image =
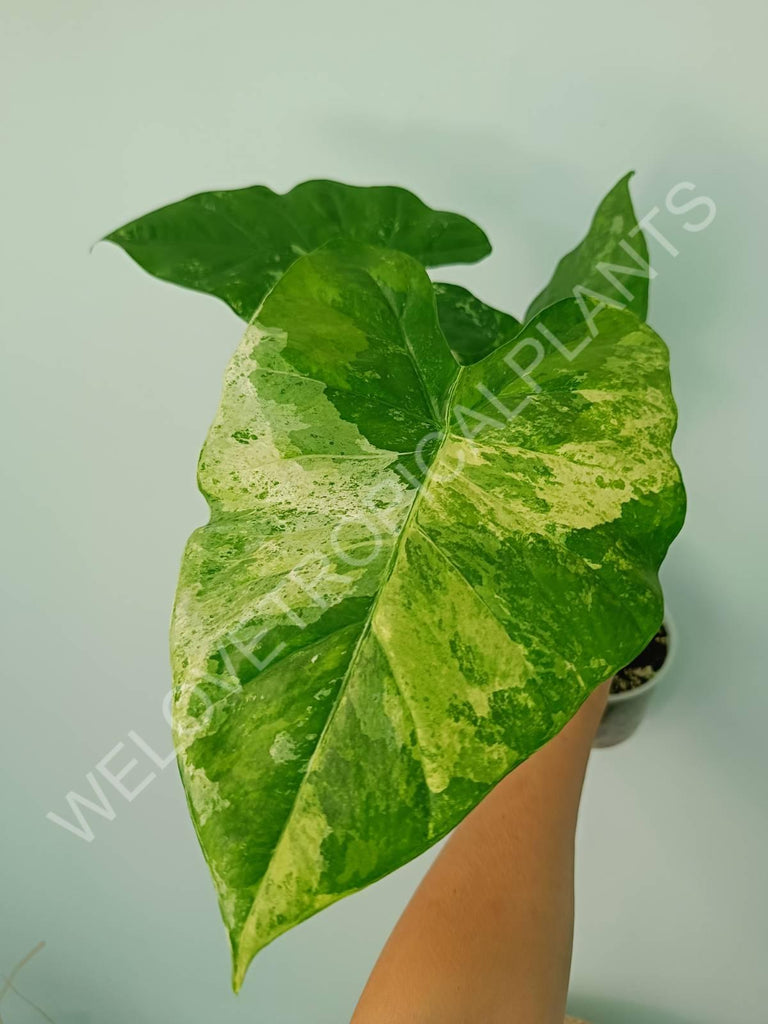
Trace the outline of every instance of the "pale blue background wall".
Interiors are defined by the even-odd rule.
[[[259,957],[239,998],[229,994],[227,943],[172,765],[129,804],[117,797],[115,821],[96,820],[90,845],[45,820],[131,730],[164,752],[168,743],[160,705],[168,685],[166,627],[181,547],[205,513],[193,483],[197,452],[217,401],[222,371],[242,327],[222,303],[153,281],[113,247],[88,248],[104,232],[149,208],[201,189],[265,182],[281,190],[309,176],[406,184],[434,205],[466,212],[489,230],[496,250],[487,264],[455,274],[490,301],[519,313],[582,231],[599,196],[630,166],[639,211],[662,204],[670,186],[687,179],[716,200],[719,215],[708,231],[693,235],[664,220],[681,254],[674,260],[658,248],[651,321],[670,343],[681,422],[676,448],[689,488],[691,514],[664,573],[682,644],[675,674],[636,740],[593,759],[580,829],[578,921],[571,1005],[601,1024],[754,1024],[768,1020],[766,881],[765,497],[766,269],[768,150],[764,109],[766,9],[760,0],[613,2],[351,2],[112,2],[4,0],[1,67],[3,90],[2,282],[3,286],[3,641],[0,974],[42,938],[48,945],[18,976],[19,988],[61,1024],[236,1024],[335,1024],[345,1021],[378,949],[425,866],[425,859],[282,938]],[[41,1020],[12,993],[0,1007],[9,1024]]]

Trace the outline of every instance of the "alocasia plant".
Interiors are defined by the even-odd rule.
[[[521,326],[511,315],[492,309],[457,285],[433,284],[423,266],[478,259],[489,249],[483,232],[460,216],[433,212],[403,190],[308,182],[282,197],[260,187],[191,198],[141,219],[109,235],[155,275],[219,295],[251,322],[226,372],[221,404],[199,459],[199,485],[210,506],[210,522],[191,536],[184,555],[172,624],[175,740],[190,808],[231,939],[235,988],[258,949],[319,909],[371,883],[425,850],[461,820],[502,777],[558,732],[597,685],[631,660],[655,633],[664,611],[657,570],[684,516],[684,491],[670,448],[676,421],[665,345],[646,323],[648,255],[623,178],[603,202],[585,239],[560,265]]]

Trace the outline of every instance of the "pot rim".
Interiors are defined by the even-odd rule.
[[[633,689],[616,693],[609,693],[608,704],[615,704],[634,699],[647,695],[669,671],[670,666],[674,659],[677,646],[677,630],[668,612],[665,608],[663,622],[668,638],[668,646],[667,655],[663,664],[648,681]]]

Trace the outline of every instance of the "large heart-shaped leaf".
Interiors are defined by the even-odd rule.
[[[338,237],[401,250],[428,266],[475,262],[489,254],[491,247],[482,229],[458,214],[433,210],[406,189],[390,186],[357,187],[325,179],[301,183],[283,196],[261,185],[241,189],[201,193],[158,209],[111,232],[105,239],[122,247],[138,264],[156,277],[222,298],[241,317],[249,320],[271,287],[298,257]]]
[[[468,368],[457,364],[438,326],[432,285],[423,269],[405,254],[336,242],[297,261],[270,293],[227,369],[222,401],[199,461],[199,484],[211,507],[210,523],[193,534],[184,554],[172,630],[176,743],[192,816],[217,889],[232,944],[235,988],[257,950],[296,923],[407,862],[443,836],[509,771],[560,730],[596,685],[632,659],[653,635],[663,615],[657,569],[682,520],[685,498],[670,446],[676,420],[664,343],[630,312],[602,308],[588,333],[575,300],[550,307],[519,336]],[[534,374],[519,375],[513,367],[531,367],[530,351],[543,352]]]
[[[550,305],[563,299],[574,297],[582,303],[593,300],[629,309],[642,319],[647,318],[649,281],[652,275],[646,241],[636,218],[629,191],[630,172],[621,179],[601,202],[594,216],[587,234],[578,246],[561,259],[550,281],[531,303],[525,316],[529,319]]]

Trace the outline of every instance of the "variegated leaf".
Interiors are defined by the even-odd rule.
[[[563,299],[574,297],[583,304],[598,301],[629,309],[642,319],[647,318],[649,282],[652,273],[646,241],[636,218],[629,191],[629,182],[634,172],[630,172],[622,178],[604,198],[596,211],[586,236],[575,248],[561,259],[550,281],[529,306],[525,317],[529,319],[550,305]]]
[[[588,331],[575,300],[549,308],[509,341],[470,367],[459,366],[438,326],[433,289],[422,267],[406,254],[336,242],[296,261],[268,296],[227,369],[221,404],[200,458],[199,484],[211,507],[210,522],[192,535],[184,555],[172,629],[175,737],[190,808],[231,939],[235,988],[256,951],[298,922],[404,864],[443,836],[507,773],[560,730],[595,686],[633,658],[653,635],[663,615],[657,568],[682,522],[685,495],[669,448],[676,423],[664,343],[632,313],[603,308]],[[538,343],[545,355],[525,380],[513,370]]]

